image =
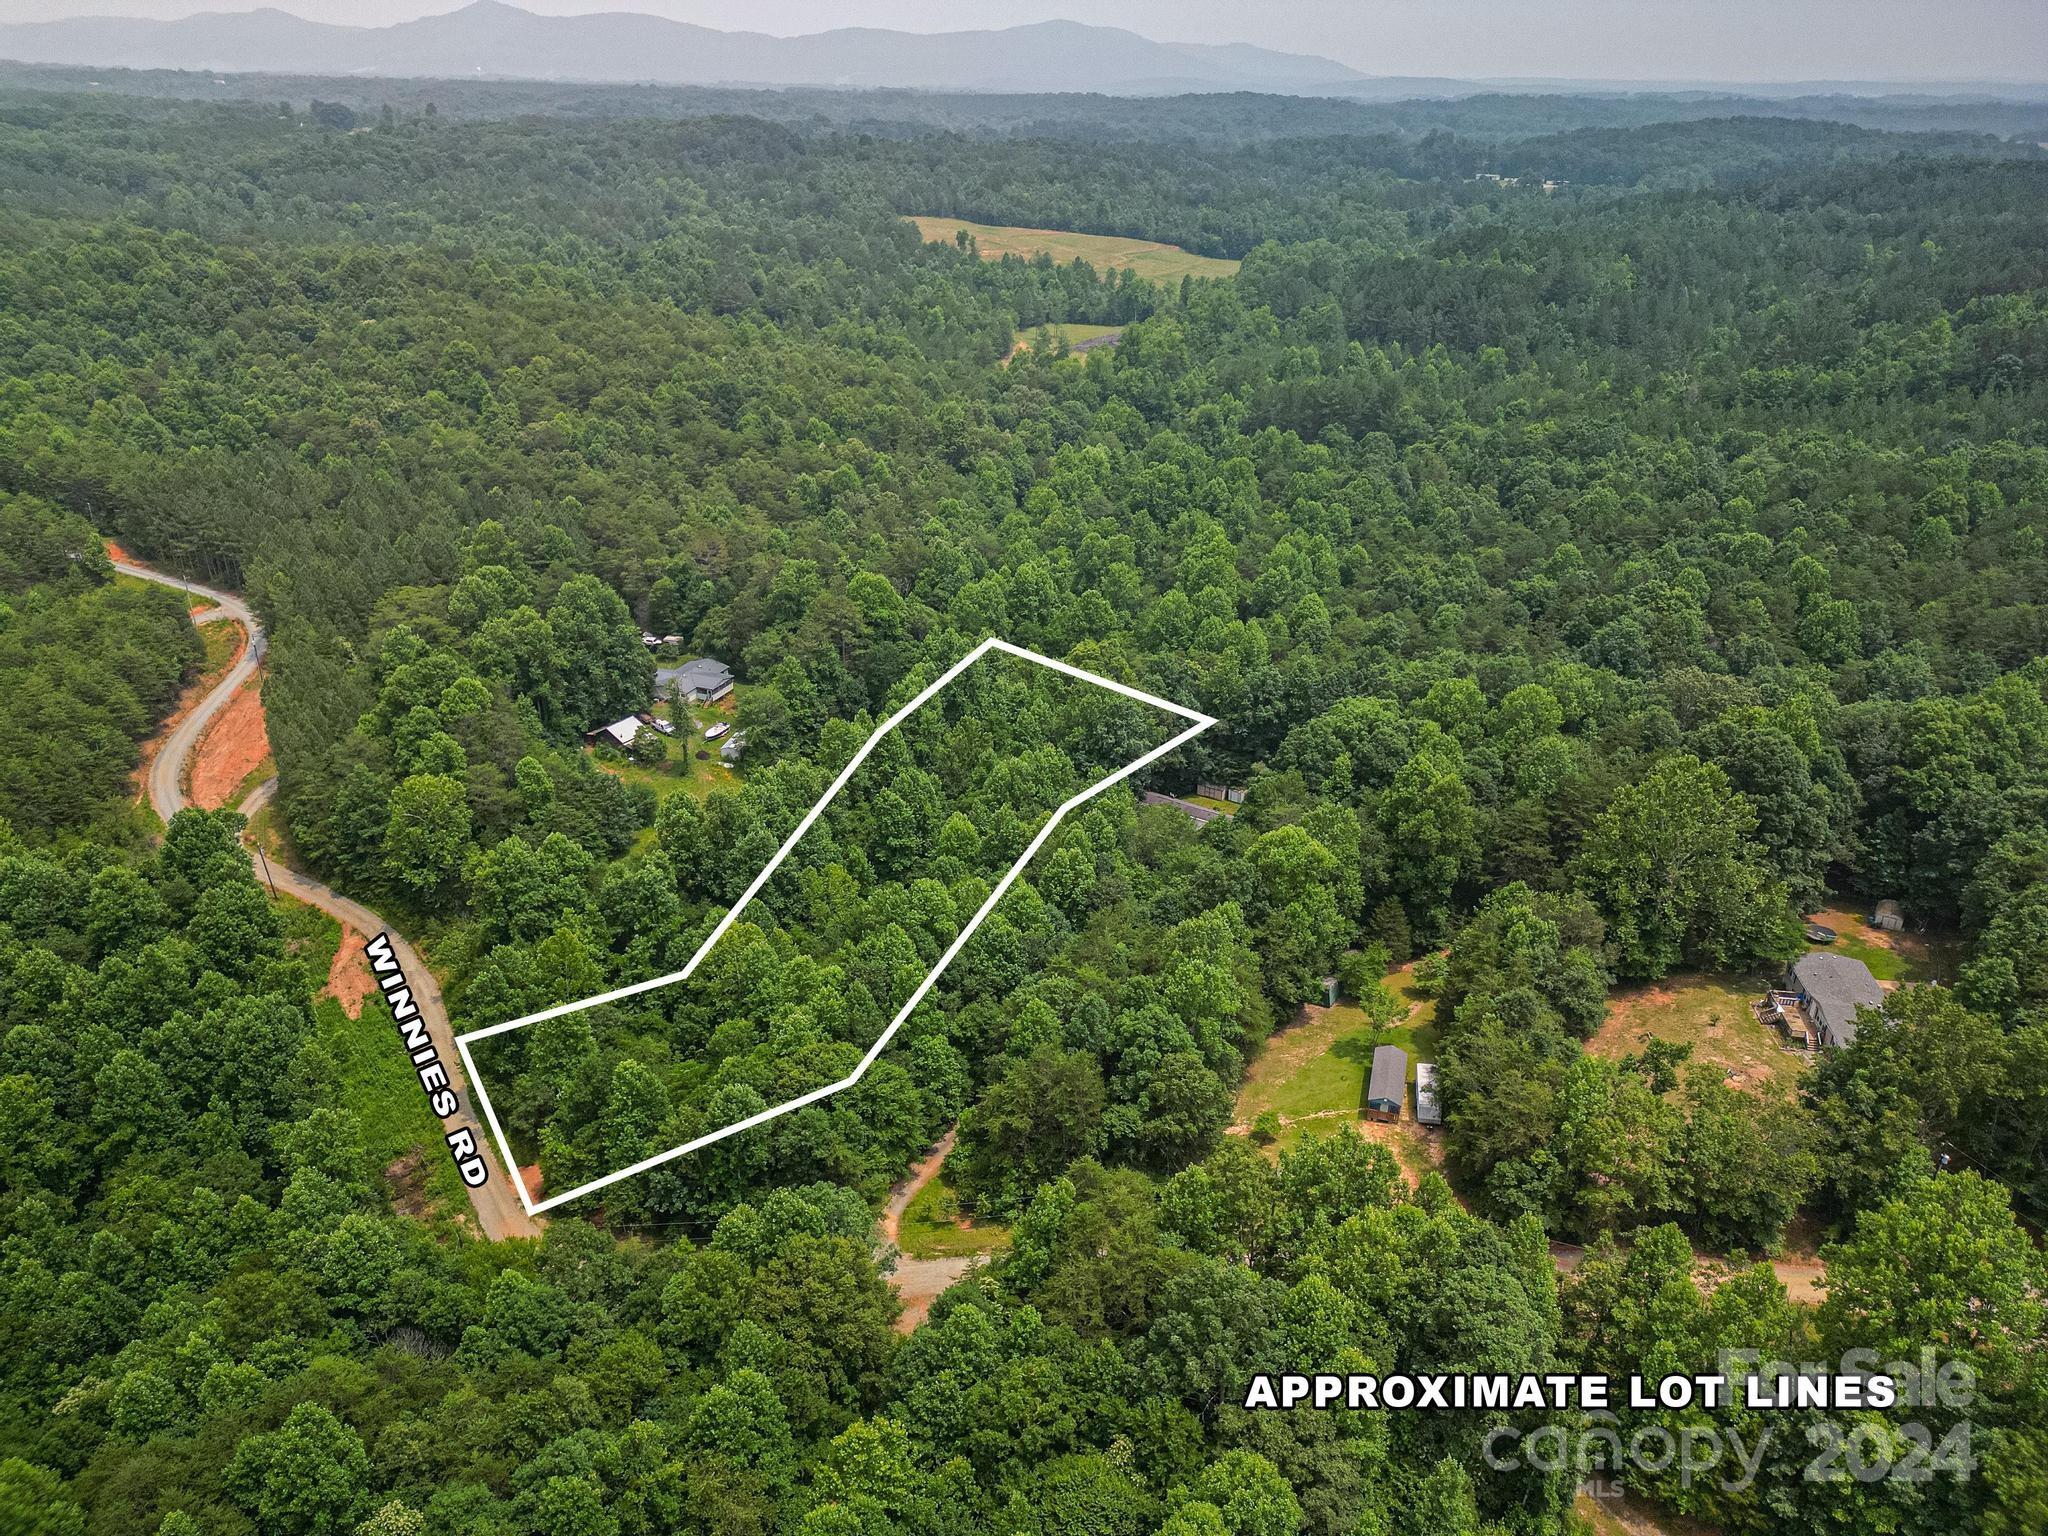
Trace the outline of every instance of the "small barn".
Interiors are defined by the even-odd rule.
[[[585,740],[593,745],[612,744],[624,749],[632,746],[642,728],[642,722],[638,716],[628,716],[609,724],[598,727],[585,733]]]
[[[1364,1112],[1367,1118],[1382,1121],[1399,1121],[1407,1099],[1407,1055],[1399,1046],[1383,1045],[1375,1048],[1364,1101]]]
[[[1798,998],[1812,1025],[1817,1044],[1835,1048],[1846,1046],[1856,1039],[1858,1013],[1881,1008],[1885,993],[1867,966],[1860,960],[1838,953],[1812,951],[1799,957],[1790,968],[1787,986]]]
[[[1438,1091],[1437,1069],[1434,1063],[1418,1063],[1416,1069],[1415,1100],[1417,1122],[1424,1125],[1436,1126],[1444,1123]]]

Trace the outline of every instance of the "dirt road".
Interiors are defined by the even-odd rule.
[[[923,1322],[936,1298],[963,1276],[979,1257],[971,1255],[922,1259],[899,1256],[890,1282],[904,1304],[896,1326],[899,1332],[910,1332]],[[957,1131],[950,1130],[926,1158],[912,1168],[909,1177],[894,1187],[880,1221],[880,1235],[884,1248],[897,1248],[902,1217],[913,1199],[934,1178],[955,1145]]]
[[[250,639],[240,656],[199,704],[174,726],[157,751],[149,767],[148,790],[152,806],[166,823],[189,803],[183,789],[186,764],[209,723],[234,698],[237,691],[258,671],[267,645],[260,624],[240,598],[122,560],[113,561],[119,572],[209,599],[216,606],[193,616],[195,623],[226,619],[242,624]]]
[[[208,598],[217,606],[199,618],[226,617],[243,625],[250,639],[241,657],[163,743],[149,769],[149,796],[155,811],[166,823],[188,804],[183,788],[185,765],[208,724],[250,678],[262,661],[267,644],[260,624],[240,598],[118,559],[115,567],[126,574]],[[458,1094],[470,1097],[439,986],[420,956],[377,913],[277,861],[267,861],[267,874],[279,891],[314,906],[366,936],[387,932],[436,1048]],[[492,1177],[482,1188],[469,1191],[475,1218],[484,1235],[491,1240],[538,1236],[543,1225],[524,1211],[505,1173],[492,1159]],[[277,783],[274,777],[257,788],[239,807],[244,816],[252,816],[273,798]],[[479,1117],[476,1128],[481,1139],[484,1133]]]

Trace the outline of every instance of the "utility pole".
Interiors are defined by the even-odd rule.
[[[265,879],[271,891],[274,900],[281,899],[272,876],[265,852],[259,842],[253,844],[263,865]]]

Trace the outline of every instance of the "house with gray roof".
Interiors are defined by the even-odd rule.
[[[1364,1113],[1368,1118],[1384,1121],[1398,1121],[1406,1104],[1407,1092],[1407,1055],[1399,1046],[1383,1045],[1375,1048],[1364,1101]]]
[[[1852,1043],[1856,1037],[1858,1013],[1866,1009],[1874,1011],[1882,1006],[1885,992],[1864,962],[1838,953],[1811,951],[1799,957],[1790,968],[1787,989],[1797,994],[1813,1025],[1818,1044],[1839,1048]]]
[[[691,703],[704,704],[717,702],[731,693],[734,685],[733,673],[726,664],[713,658],[695,658],[671,667],[658,669],[654,677],[657,696],[666,698],[678,692]]]

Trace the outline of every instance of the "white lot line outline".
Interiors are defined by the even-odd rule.
[[[859,1081],[1069,811],[1175,749],[1216,723],[1213,717],[991,636],[943,673],[871,734],[681,970],[456,1036],[455,1043],[517,1195],[528,1213],[535,1215],[837,1093]],[[979,659],[993,651],[1003,652],[1195,722],[1192,726],[1064,801],[1052,814],[848,1076],[537,1203],[531,1199],[471,1053],[469,1043],[555,1017],[613,1002],[687,979],[787,857],[881,739]]]

